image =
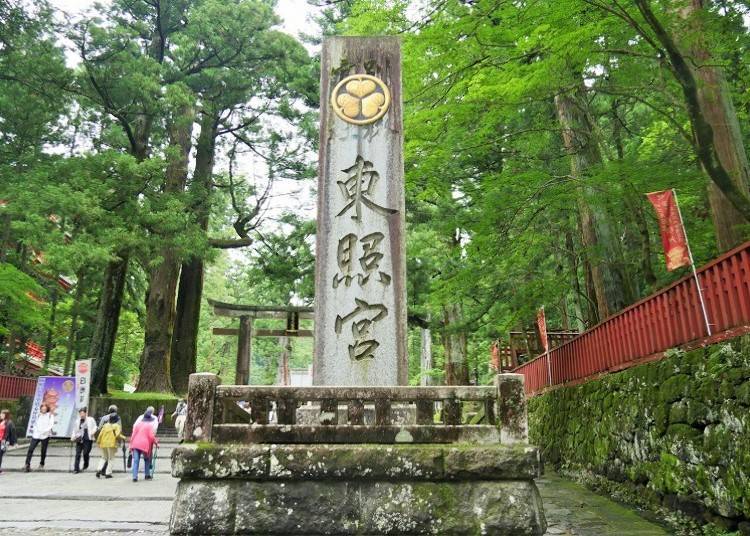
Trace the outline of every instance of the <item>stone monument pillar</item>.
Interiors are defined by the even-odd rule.
[[[407,384],[405,247],[404,242],[404,200],[400,44],[398,38],[333,37],[324,41],[321,70],[321,113],[317,233],[314,379],[316,385],[364,386],[403,385]]]

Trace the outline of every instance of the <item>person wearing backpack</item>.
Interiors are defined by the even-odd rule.
[[[115,413],[111,413],[108,419],[102,426],[97,437],[97,444],[101,450],[101,457],[96,474],[97,479],[104,473],[105,478],[112,478],[112,467],[117,451],[117,444],[118,440],[124,440],[128,439],[122,433],[122,428],[119,416]]]

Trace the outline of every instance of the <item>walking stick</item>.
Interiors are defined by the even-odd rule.
[[[127,473],[126,456],[126,452],[125,443],[123,442],[121,447],[123,460],[123,469],[125,473]]]
[[[151,460],[150,469],[150,475],[153,479],[154,473],[155,475],[156,462],[158,455],[158,445],[155,445],[154,448],[153,455]]]

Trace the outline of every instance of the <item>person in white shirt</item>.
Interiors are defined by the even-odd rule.
[[[186,421],[187,413],[187,405],[184,399],[180,399],[172,416],[175,420],[175,427],[177,431],[177,435],[181,444],[183,441],[183,434],[184,426]]]
[[[39,467],[43,468],[45,463],[48,443],[51,435],[53,435],[53,428],[55,423],[54,419],[54,415],[50,412],[47,404],[42,403],[40,407],[40,412],[33,427],[32,438],[27,453],[25,463],[25,471],[29,473],[32,456],[38,444],[41,443],[41,457]]]
[[[95,435],[97,430],[97,425],[95,419],[87,414],[87,408],[81,408],[79,411],[79,419],[74,426],[71,436],[71,440],[76,446],[74,468],[74,473],[81,473],[80,463],[82,455],[83,457],[83,472],[89,467],[90,453]]]

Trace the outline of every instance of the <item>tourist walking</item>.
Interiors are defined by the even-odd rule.
[[[151,471],[152,453],[155,445],[158,445],[158,441],[152,421],[158,420],[153,414],[153,408],[149,407],[143,415],[134,424],[130,440],[130,448],[133,456],[132,471],[132,478],[135,483],[138,479],[138,471],[141,458],[144,462],[144,478],[149,481],[152,477]]]
[[[16,445],[17,439],[15,428],[11,416],[11,412],[7,409],[3,409],[0,413],[0,474],[3,474],[1,469],[3,456],[9,448]]]
[[[117,406],[113,404],[108,407],[107,414],[103,415],[100,419],[98,427],[100,430],[106,422],[108,422],[110,415],[115,414],[117,414],[118,410]]]
[[[97,479],[104,473],[105,478],[112,478],[112,467],[117,450],[117,444],[118,440],[124,440],[128,439],[122,433],[122,429],[119,415],[115,412],[109,414],[109,417],[100,429],[97,438],[97,444],[101,450],[101,457],[96,474]]]
[[[75,444],[75,450],[74,473],[77,474],[85,470],[89,467],[90,453],[97,428],[96,422],[94,418],[88,415],[86,407],[79,410],[79,419],[71,435],[71,439]],[[80,465],[81,458],[83,458],[83,469]]]
[[[39,410],[39,414],[33,426],[31,442],[30,442],[25,461],[25,471],[30,473],[30,467],[33,454],[37,446],[41,443],[41,455],[39,468],[43,470],[45,463],[49,438],[53,435],[53,428],[55,424],[54,415],[50,412],[49,407],[46,403],[42,403]]]
[[[154,430],[155,435],[158,431],[159,421],[154,415],[156,409],[152,406],[148,406],[145,412],[137,418],[133,426],[134,426],[142,422],[147,413],[153,417],[153,420],[148,421]]]
[[[187,404],[184,399],[180,399],[172,416],[174,420],[176,430],[179,441],[181,444],[183,441],[183,434],[184,426],[186,421],[187,413]]]

